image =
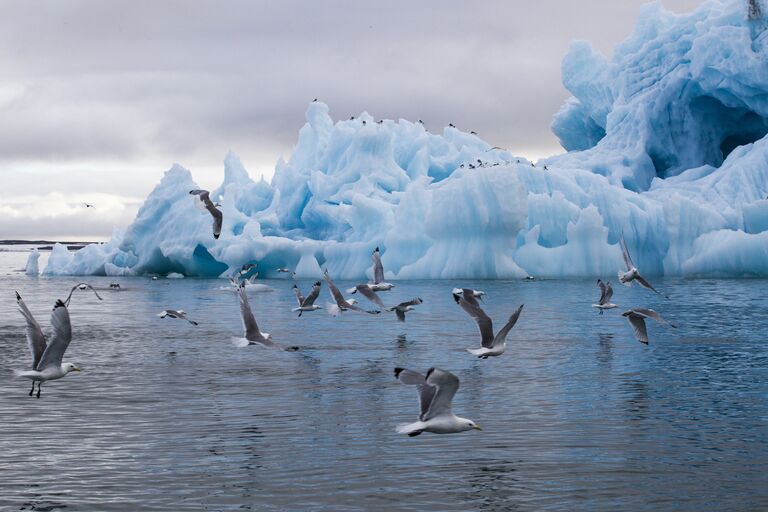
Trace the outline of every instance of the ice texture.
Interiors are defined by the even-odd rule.
[[[37,276],[39,273],[39,262],[40,254],[39,249],[35,248],[30,251],[27,261],[25,269],[25,274],[31,276]]]
[[[189,171],[177,164],[167,171],[126,231],[116,231],[108,244],[90,245],[73,254],[61,246],[54,247],[44,274],[68,274],[220,276],[230,274],[246,263],[257,263],[260,277],[277,276],[278,267],[294,269],[298,278],[319,278],[326,267],[336,279],[370,278],[370,252],[379,245],[387,279],[517,278],[527,276],[613,276],[622,264],[617,238],[623,233],[637,266],[647,275],[768,276],[768,67],[766,19],[748,19],[745,0],[709,0],[691,14],[675,15],[656,2],[643,8],[633,34],[607,59],[585,42],[574,42],[562,65],[564,85],[573,95],[556,115],[552,127],[567,152],[535,163],[489,144],[477,136],[452,127],[431,134],[422,124],[400,119],[378,121],[366,112],[351,120],[333,121],[326,103],[311,102],[291,157],[277,162],[272,182],[252,180],[237,156],[231,153],[224,160],[224,181],[210,196],[221,204],[224,219],[220,239],[213,239],[210,215],[197,209],[188,192],[198,187]]]

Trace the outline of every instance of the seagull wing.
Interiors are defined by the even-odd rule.
[[[608,304],[610,301],[612,297],[613,293],[613,289],[610,282],[609,281],[606,285],[606,289],[604,297],[601,297],[601,301],[600,304]]]
[[[645,344],[648,344],[647,328],[643,317],[634,313],[627,316],[628,320],[634,331],[635,336],[638,341]]]
[[[462,294],[465,301],[476,306],[480,306],[474,294],[474,290],[472,289],[463,288],[462,290]]]
[[[359,292],[369,300],[375,304],[383,309],[386,308],[379,296],[367,285],[363,284],[364,285],[357,285],[356,288]]]
[[[334,300],[339,307],[347,308],[350,306],[339,290],[334,284],[326,270],[324,273],[324,278],[328,286],[331,295]]]
[[[462,308],[466,312],[474,319],[478,326],[481,334],[482,346],[488,348],[492,347],[494,339],[492,321],[482,309],[476,301],[473,303],[466,299],[468,293],[463,293],[464,297],[460,297],[454,294],[456,301]]]
[[[293,288],[294,293],[295,293],[299,308],[300,307],[302,307],[305,300],[305,299],[297,285],[294,285]]]
[[[396,316],[398,321],[401,322],[405,322],[405,314],[404,310],[399,309],[395,309]]]
[[[496,346],[504,342],[509,332],[515,325],[520,315],[524,305],[521,304],[518,308],[509,318],[507,323],[502,327],[493,340],[490,347]]]
[[[265,337],[261,334],[249,304],[244,283],[241,283],[238,292],[241,316],[244,328],[245,338],[250,341],[263,341]]]
[[[384,282],[384,272],[380,254],[379,248],[377,247],[372,254],[373,268],[374,280],[374,284],[379,284]]]
[[[421,374],[411,370],[400,368],[395,368],[395,376],[403,383],[409,385],[415,385],[419,394],[420,408],[419,418],[423,422],[436,393],[437,388],[431,384],[427,384],[425,377]]]
[[[677,326],[671,323],[666,320],[658,313],[652,309],[638,308],[633,310],[633,311],[646,317],[651,318],[662,324],[670,325],[671,327],[676,328]]]
[[[302,302],[301,306],[313,306],[320,293],[321,288],[321,284],[319,281],[314,284],[312,289],[306,298]]]
[[[32,370],[36,369],[44,352],[45,352],[47,345],[44,335],[40,326],[34,318],[32,314],[18,293],[16,291],[17,302],[18,308],[20,312],[24,317],[26,321],[26,335],[28,344],[33,360]]]
[[[421,298],[417,297],[408,301],[400,303],[397,307],[402,307],[415,306],[420,304],[423,302]]]
[[[435,395],[431,402],[427,412],[421,421],[426,421],[442,414],[450,413],[452,400],[459,387],[459,379],[454,375],[449,372],[436,368],[432,368],[427,372],[426,383],[437,388]]]
[[[663,296],[666,297],[658,291],[646,280],[640,275],[639,274],[635,277],[635,281],[636,281],[642,286],[653,291],[658,294]]]
[[[607,289],[606,285],[600,280],[598,278],[597,284],[601,291],[601,296],[597,304],[602,305],[606,303],[606,298],[605,300]]]
[[[67,298],[64,302],[65,305],[68,306],[73,293],[77,289],[81,286],[84,286],[91,290],[96,296],[99,300],[103,300],[96,291],[90,284],[86,283],[82,282],[84,283],[79,283],[73,287],[72,288]]]
[[[622,254],[626,267],[627,265],[627,270],[632,270],[634,267],[634,265],[629,254],[624,237],[622,232],[619,241],[622,252]]]
[[[55,305],[51,317],[51,323],[53,330],[53,335],[50,343],[45,350],[38,365],[37,370],[41,371],[52,366],[60,366],[65,352],[71,340],[72,336],[70,318],[66,305],[59,299]]]

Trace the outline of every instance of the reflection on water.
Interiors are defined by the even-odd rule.
[[[295,353],[232,346],[231,338],[241,333],[236,297],[216,280],[175,280],[122,279],[123,291],[105,291],[101,304],[85,294],[74,296],[71,309],[74,339],[67,355],[85,371],[46,385],[41,400],[29,399],[27,382],[13,379],[12,369],[29,365],[21,317],[15,309],[12,290],[19,289],[47,332],[52,300],[66,292],[76,279],[33,279],[10,271],[1,277],[6,293],[0,311],[0,509],[19,510],[522,510],[758,510],[768,508],[768,359],[765,285],[763,281],[655,280],[673,297],[669,302],[637,288],[615,290],[620,309],[593,315],[593,280],[517,282],[404,282],[382,295],[388,304],[419,295],[425,302],[401,325],[391,316],[344,315],[335,319],[321,312],[294,317],[291,281],[272,281],[273,293],[252,293],[251,302],[261,326],[280,343],[302,347]],[[455,412],[478,421],[485,431],[412,438],[395,434],[395,425],[416,420],[418,407],[415,389],[399,384],[391,373],[396,365],[423,371],[434,365],[453,371],[462,381],[455,400]],[[527,305],[502,357],[478,360],[464,350],[480,341],[477,326],[450,299],[453,284],[486,290],[486,310],[499,324],[521,301]],[[649,323],[650,346],[639,345],[620,312],[634,306],[653,307],[682,326],[676,330]],[[184,308],[200,325],[158,319],[156,313],[167,307]],[[92,279],[102,289],[115,278]]]

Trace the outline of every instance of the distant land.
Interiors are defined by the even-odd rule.
[[[66,246],[68,250],[79,250],[85,246],[100,242],[76,241],[58,241],[36,240],[0,240],[0,246],[5,245],[36,245],[38,250],[44,251],[48,251],[52,250],[53,246],[58,243]]]

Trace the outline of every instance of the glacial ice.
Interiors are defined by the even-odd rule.
[[[370,278],[370,252],[379,245],[387,279],[510,278],[533,276],[613,276],[622,264],[617,241],[623,232],[635,262],[645,275],[768,276],[768,54],[768,20],[748,20],[744,0],[709,0],[691,14],[676,15],[654,2],[643,9],[634,32],[607,60],[586,42],[574,42],[562,65],[563,83],[573,95],[555,117],[551,127],[568,152],[532,163],[451,126],[436,134],[409,120],[385,120],[380,124],[366,112],[353,120],[334,122],[325,103],[311,102],[291,158],[278,161],[272,181],[253,181],[236,155],[229,153],[224,162],[224,181],[210,196],[220,202],[224,220],[220,239],[213,240],[210,215],[196,209],[187,191],[198,188],[190,172],[177,164],[167,171],[128,228],[114,233],[111,241],[72,253],[56,245],[44,274],[160,275],[215,276],[231,274],[246,262],[257,263],[261,277],[277,276],[276,268],[291,267],[299,278],[318,278],[325,267],[337,279]]]
[[[34,247],[29,254],[25,269],[25,275],[35,276],[39,274],[39,263],[40,253],[38,249]]]

